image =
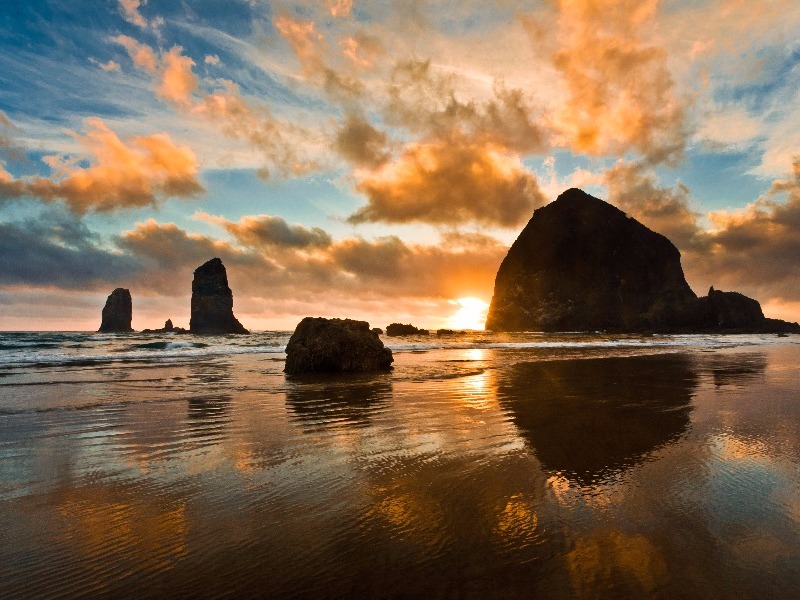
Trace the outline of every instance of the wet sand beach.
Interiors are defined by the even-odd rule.
[[[560,336],[494,336],[482,333],[456,339],[386,338],[395,351],[395,369],[386,374],[289,378],[282,373],[286,333],[244,339],[63,334],[3,334],[0,377],[0,598],[432,597],[437,598],[701,597],[796,597],[800,592],[800,346],[795,336],[662,337]]]

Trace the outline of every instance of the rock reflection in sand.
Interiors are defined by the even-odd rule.
[[[617,357],[564,361],[559,360],[516,364],[502,374],[498,383],[498,395],[501,404],[532,448],[545,469],[558,472],[580,484],[595,483],[635,464],[654,449],[679,437],[689,424],[692,396],[699,376],[690,358],[685,355],[661,355],[657,356]]]
[[[367,425],[371,417],[385,409],[392,394],[392,383],[386,374],[340,374],[338,375],[318,375],[296,376],[287,381],[286,394],[286,401],[291,416],[311,428]]]

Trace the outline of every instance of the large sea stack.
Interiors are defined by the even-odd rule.
[[[749,331],[769,332],[800,331],[800,325],[764,318],[759,303],[735,292],[717,292],[712,289],[708,297],[698,298],[686,281],[681,265],[679,251],[667,238],[653,231],[613,206],[574,187],[563,193],[552,203],[537,210],[510,249],[497,274],[494,292],[485,327],[494,331],[595,331],[636,332]]]
[[[226,270],[220,258],[214,258],[195,269],[192,285],[190,332],[202,334],[245,334],[249,333],[235,317],[233,313],[233,295],[228,283]]]
[[[286,347],[287,358],[284,371],[289,374],[332,372],[360,372],[390,370],[393,359],[391,350],[385,347],[378,334],[370,328],[367,322],[348,319],[334,319],[306,317],[297,326]]]
[[[100,327],[98,331],[106,333],[111,332],[133,332],[131,325],[132,319],[132,299],[129,289],[117,288],[108,297],[102,312],[102,319]]]

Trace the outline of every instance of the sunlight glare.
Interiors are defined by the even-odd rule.
[[[473,297],[464,297],[455,301],[459,308],[455,314],[449,320],[452,327],[456,329],[466,329],[483,330],[489,305],[484,301],[479,298]]]

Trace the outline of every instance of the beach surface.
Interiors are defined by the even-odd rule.
[[[392,372],[370,375],[287,377],[282,373],[287,332],[267,332],[241,337],[59,333],[0,333],[0,598],[424,597],[428,598],[719,597],[799,597],[800,591],[800,336],[634,336],[473,333],[466,336],[383,338],[396,357]]]

